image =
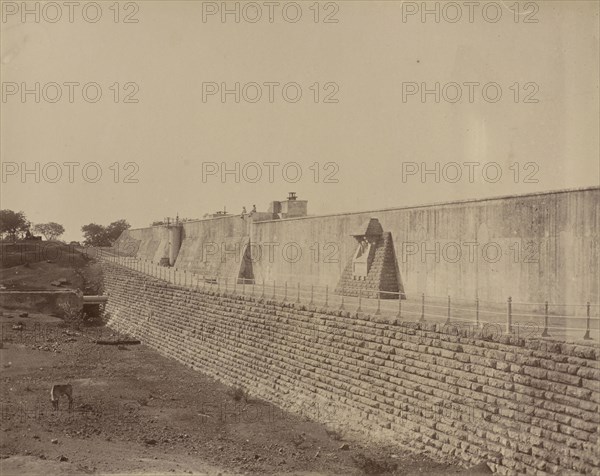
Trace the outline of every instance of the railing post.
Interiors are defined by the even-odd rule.
[[[421,308],[421,313],[420,322],[423,321],[425,321],[425,295],[426,294],[422,293]]]
[[[328,307],[328,285],[326,285],[325,292],[325,305],[323,306]]]
[[[253,279],[252,282],[251,295],[254,299],[255,295],[255,280]]]
[[[375,315],[380,315],[381,313],[381,293],[379,292],[377,292],[377,308],[375,312]]]
[[[341,303],[339,309],[340,310],[344,310],[344,296],[342,293],[341,298]]]
[[[590,326],[591,306],[589,301],[587,302],[586,311],[587,316],[586,323],[586,330],[585,334],[583,338],[585,340],[591,340],[590,333]]]
[[[480,326],[480,317],[479,308],[480,304],[479,299],[477,296],[475,301],[476,309],[476,325],[478,329]]]
[[[245,295],[245,278],[242,278],[242,295]]]
[[[543,337],[549,337],[548,328],[549,312],[549,308],[548,301],[545,301],[545,305],[544,322],[544,327],[543,331],[541,335]]]
[[[445,325],[449,325],[451,321],[451,299],[450,295],[448,295],[447,304],[447,319]]]
[[[298,281],[297,288],[297,298],[296,303],[300,304],[300,284]]]
[[[357,313],[362,312],[362,307],[361,309],[362,301],[362,289],[359,289],[358,300],[358,304]]]
[[[315,285],[311,284],[311,294],[310,305],[313,305],[314,303],[314,286]]]
[[[265,281],[263,277],[262,282],[262,290],[261,299],[264,299],[265,297]]]
[[[287,279],[284,283],[284,295],[283,302],[287,301],[287,292],[288,290]]]
[[[276,298],[276,282],[274,279],[273,284],[273,292],[272,299],[275,300]]]
[[[402,318],[402,296],[400,292],[398,294],[398,311],[397,318],[400,319]]]
[[[506,329],[506,333],[512,333],[512,297],[508,297],[507,304],[507,318]]]

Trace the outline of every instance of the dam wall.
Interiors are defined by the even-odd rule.
[[[350,233],[371,217],[378,218],[384,230],[392,233],[404,291],[408,297],[422,294],[470,299],[477,295],[484,300],[503,302],[510,295],[515,301],[538,302],[598,302],[600,246],[600,239],[596,234],[600,221],[600,192],[598,189],[463,202],[361,213],[291,219],[256,223],[253,228],[252,241],[257,244],[274,241],[280,244],[273,260],[264,255],[253,267],[257,280],[297,280],[335,286],[346,264],[352,257],[356,244]],[[296,242],[303,255],[298,261],[284,255],[282,247]]]
[[[477,296],[483,300],[502,303],[510,296],[517,302],[550,303],[598,303],[600,248],[600,239],[596,233],[600,223],[600,187],[591,188],[353,213],[285,219],[264,219],[265,214],[242,218],[238,215],[182,223],[182,244],[174,266],[207,275],[212,274],[234,279],[249,275],[255,282],[271,281],[321,285],[334,289],[356,250],[357,242],[352,234],[372,217],[378,219],[385,232],[391,232],[401,284],[407,297],[413,298],[421,295],[473,299]],[[157,262],[169,243],[163,227],[125,231],[121,241],[139,242],[135,257]]]

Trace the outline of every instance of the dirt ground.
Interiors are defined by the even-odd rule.
[[[321,425],[283,411],[263,401],[257,395],[249,395],[247,401],[231,389],[202,374],[164,357],[144,345],[101,345],[94,343],[95,339],[109,340],[118,338],[104,327],[71,329],[58,318],[40,314],[19,317],[19,312],[4,310],[1,317],[3,345],[0,351],[0,362],[2,367],[0,449],[0,474],[151,474],[294,474],[298,475],[419,474],[475,474],[451,465],[437,463],[422,455],[415,455],[399,448],[387,447],[366,447]],[[61,398],[59,411],[53,411],[49,398],[51,384],[72,383],[75,403],[69,412],[66,397]]]
[[[0,287],[9,290],[37,290],[80,289],[85,294],[101,294],[101,276],[99,268],[93,257],[93,252],[58,242],[37,242],[19,241],[17,242],[0,242]],[[50,284],[61,278],[67,281],[64,285],[58,286]]]

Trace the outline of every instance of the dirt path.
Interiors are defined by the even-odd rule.
[[[190,370],[142,345],[116,346],[97,345],[91,340],[98,337],[109,338],[111,331],[103,328],[74,331],[61,327],[58,319],[40,315],[18,319],[18,312],[5,312],[1,316],[4,344],[0,352],[2,370],[1,409],[0,473],[4,475],[19,474],[222,474],[333,474],[339,475],[378,474],[472,474],[453,466],[434,462],[424,456],[414,455],[398,448],[366,447],[321,425],[283,411],[251,394],[249,401],[237,400],[231,389],[198,372]],[[48,393],[53,383],[73,384],[74,402],[73,410],[68,412],[66,400],[61,400],[59,412],[52,411]],[[23,331],[11,329],[20,321],[25,324]]]

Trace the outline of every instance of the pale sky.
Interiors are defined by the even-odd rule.
[[[56,11],[41,11],[39,24],[31,14],[22,21],[19,2],[3,2],[2,47],[1,155],[3,163],[1,207],[23,211],[33,223],[57,221],[67,229],[63,239],[81,239],[80,226],[92,222],[106,224],[124,217],[136,228],[166,216],[199,217],[224,207],[237,214],[243,206],[266,210],[269,201],[285,199],[288,190],[309,201],[309,214],[322,214],[599,185],[599,3],[595,1],[535,1],[536,12],[517,16],[509,9],[515,2],[488,2],[488,22],[478,7],[470,23],[465,2],[457,2],[464,16],[455,23],[448,22],[457,12],[440,8],[440,19],[409,14],[423,2],[374,1],[319,2],[319,23],[314,23],[315,1],[298,2],[303,15],[295,24],[284,19],[282,11],[287,2],[278,2],[270,24],[267,5],[257,2],[264,16],[254,24],[243,18],[240,2],[240,23],[231,14],[222,22],[219,13],[203,18],[203,2],[143,1],[120,8],[119,23],[114,23],[114,1],[100,2],[103,17],[96,23],[87,22],[78,9],[70,23],[68,7],[62,4],[62,18],[52,24]],[[82,98],[81,86],[74,86],[74,103],[69,103],[67,82],[99,84],[103,97],[94,104]],[[284,99],[281,86],[273,86],[273,103],[269,102],[269,82],[299,84],[303,97],[295,104]],[[240,82],[240,103],[230,93],[223,104],[219,93],[202,98],[209,82],[233,88]],[[233,169],[239,162],[240,184],[234,174],[203,177],[203,164],[211,162]],[[303,174],[295,184],[285,180],[281,169],[292,161],[298,164]],[[69,166],[61,165],[62,177],[54,183],[56,170],[50,163],[75,162],[73,183],[69,182]],[[436,184],[434,173],[420,178],[421,164],[445,172]],[[95,184],[83,179],[82,167],[94,178],[96,161],[103,173]],[[421,99],[420,87],[434,88],[440,83],[439,103],[432,93]],[[22,86],[33,90],[40,82],[40,102],[31,94],[21,97]],[[33,173],[21,177],[23,163],[32,171],[39,162],[40,184]],[[123,103],[124,97],[135,88],[130,83],[137,83],[136,103]],[[476,164],[461,167],[462,178],[458,180],[452,162]],[[494,5],[502,5],[502,17],[493,24]],[[264,162],[275,162],[273,184]],[[250,103],[257,91],[252,82],[260,84],[262,99]],[[253,184],[257,169],[250,162],[261,164],[262,178]],[[56,95],[55,81],[63,94],[56,104],[49,101]],[[288,164],[288,180],[294,179],[297,166]],[[324,103],[324,98],[333,91],[338,103]],[[118,103],[114,103],[114,83],[119,83]],[[138,183],[123,183],[130,171]],[[458,83],[463,98],[452,104],[457,90]],[[289,18],[296,14],[295,7],[285,7]],[[475,83],[472,103],[467,82]],[[122,23],[128,13],[138,23]],[[499,166],[503,177],[491,182]],[[338,23],[323,23],[329,13]],[[492,103],[499,86],[503,97]],[[337,183],[323,183],[330,173]],[[222,3],[204,2],[205,9]],[[245,9],[248,19],[257,12]],[[314,83],[319,83],[316,104]],[[483,95],[481,86],[492,83]],[[321,171],[315,184],[315,167]],[[488,180],[481,173],[486,165]]]

